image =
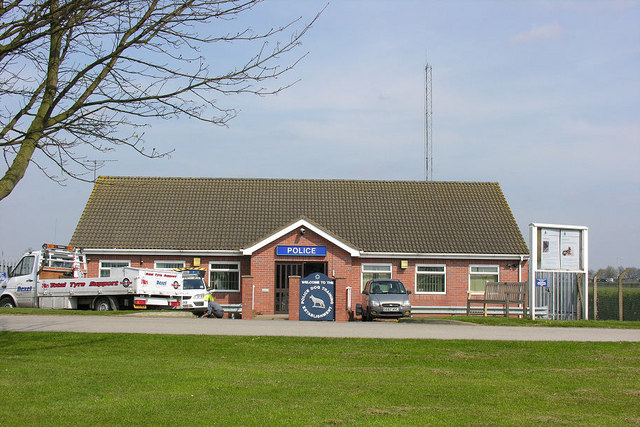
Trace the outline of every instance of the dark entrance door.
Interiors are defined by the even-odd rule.
[[[310,274],[319,272],[327,275],[327,262],[276,262],[275,293],[275,306],[274,310],[276,314],[285,314],[289,312],[289,277],[292,276],[306,277]]]

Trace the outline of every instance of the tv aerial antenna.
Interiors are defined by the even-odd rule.
[[[104,167],[107,162],[115,162],[118,160],[102,160],[94,159],[92,160],[86,160],[86,162],[93,165],[93,181],[95,185],[95,183],[97,179],[97,170],[102,168],[103,167]]]

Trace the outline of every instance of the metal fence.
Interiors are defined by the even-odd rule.
[[[618,284],[607,282],[598,283],[597,290],[597,302],[596,299],[593,283],[590,287],[590,296],[589,300],[590,304],[590,318],[597,320],[619,320],[640,321],[640,281],[632,280],[622,282],[622,290],[623,302],[622,306],[623,310],[622,317],[620,311],[620,290]]]
[[[1,258],[0,259],[0,280],[7,277],[9,272],[10,271],[11,271],[16,264],[18,260],[17,259]]]
[[[580,274],[563,272],[548,272],[536,271],[536,279],[546,279],[547,286],[536,286],[535,291],[536,313],[540,313],[540,317],[556,320],[578,320],[583,317],[581,311],[582,293],[582,280]]]

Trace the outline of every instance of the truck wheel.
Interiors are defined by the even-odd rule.
[[[11,298],[6,297],[1,300],[0,301],[0,307],[5,308],[15,308],[15,304]]]
[[[94,311],[111,311],[112,309],[109,299],[104,297],[102,297],[97,299],[94,305]]]

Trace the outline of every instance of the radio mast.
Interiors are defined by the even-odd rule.
[[[428,62],[425,67],[426,90],[425,97],[425,180],[428,181],[433,180],[433,152],[432,129],[432,67]]]

